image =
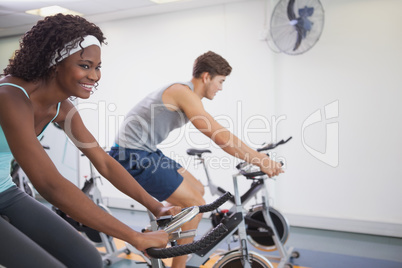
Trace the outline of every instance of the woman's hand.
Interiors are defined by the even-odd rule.
[[[144,252],[146,249],[151,248],[164,248],[167,246],[169,235],[163,230],[158,230],[158,231],[139,233],[135,240],[131,243],[134,247],[140,251]]]

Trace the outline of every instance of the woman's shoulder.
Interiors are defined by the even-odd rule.
[[[3,97],[8,96],[20,96],[22,92],[29,100],[29,96],[26,89],[25,88],[25,83],[19,79],[8,76],[1,78],[0,81],[0,93]]]

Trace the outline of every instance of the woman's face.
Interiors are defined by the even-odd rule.
[[[101,65],[101,51],[99,46],[93,45],[85,48],[81,56],[81,50],[71,55],[62,61],[56,70],[56,80],[59,85],[68,96],[74,96],[85,99],[89,97],[95,85],[101,79],[101,73],[100,69]]]

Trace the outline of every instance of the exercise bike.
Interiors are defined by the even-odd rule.
[[[147,254],[152,257],[154,261],[159,261],[159,259],[191,254],[186,263],[186,267],[199,267],[209,261],[212,256],[215,255],[221,243],[226,243],[226,241],[232,237],[233,233],[237,232],[238,236],[239,248],[233,250],[221,252],[219,260],[213,266],[213,268],[273,268],[272,264],[263,256],[255,252],[249,251],[246,240],[245,223],[243,215],[243,211],[238,193],[233,196],[227,191],[217,199],[214,203],[222,204],[227,200],[235,199],[235,207],[234,212],[230,216],[226,216],[201,239],[202,240],[205,236],[209,237],[211,233],[216,233],[208,244],[201,248],[189,250],[181,250],[176,254],[171,254],[167,255],[158,252],[165,252],[170,249],[156,249],[157,253],[153,250],[147,250]],[[200,213],[209,212],[217,209],[217,206],[206,205],[206,208],[199,206]],[[184,235],[179,235],[179,238],[189,237],[194,236],[194,230],[185,231]],[[153,231],[159,225],[154,223],[159,220],[151,217],[151,225]],[[199,243],[197,241],[190,244],[174,246],[171,250],[175,250],[180,247],[186,248],[194,243]],[[233,178],[235,191],[237,191],[237,178]],[[157,263],[152,266],[154,268],[164,267]],[[187,219],[180,222],[181,225],[188,221]]]
[[[149,256],[168,258],[189,254],[196,251],[204,249],[220,237],[220,236],[228,230],[222,224],[217,226],[199,240],[189,244],[183,245],[176,245],[176,240],[190,236],[195,236],[195,231],[185,233],[181,231],[180,227],[198,214],[215,210],[226,201],[232,197],[229,193],[225,193],[213,203],[198,207],[192,207],[184,209],[179,214],[172,216],[166,216],[157,219],[150,213],[155,220],[152,224],[158,229],[164,229],[169,235],[169,240],[173,246],[168,248],[153,248],[146,250]],[[64,219],[80,232],[96,246],[105,248],[105,252],[101,252],[102,257],[105,267],[109,266],[125,259],[123,253],[127,256],[131,254],[135,254],[141,257],[144,261],[135,261],[135,267],[144,267],[163,268],[164,266],[160,259],[153,258],[149,258],[130,244],[124,243],[123,247],[119,249],[116,244],[113,237],[82,224],[76,221],[59,209],[54,206],[51,209]],[[95,203],[101,208],[110,214],[112,214],[109,208],[103,204],[103,198],[96,182],[102,178],[97,175],[91,162],[90,163],[90,177],[86,179],[85,183],[81,190]]]
[[[18,188],[19,186],[19,188],[30,196],[34,198],[35,198],[35,192],[34,188],[32,184],[24,173],[23,173],[21,168],[15,159],[14,158],[11,162],[11,170],[10,174],[14,183],[15,183]]]
[[[126,243],[123,248],[118,249],[114,240],[114,238],[80,223],[71,218],[71,217],[53,205],[51,209],[55,212],[86,237],[97,247],[101,247],[105,249],[105,252],[101,252],[102,258],[105,266],[109,266],[118,261],[122,260],[120,256],[123,252],[127,255],[131,254],[131,250]],[[95,172],[92,164],[90,161],[90,176],[86,180],[81,190],[96,204],[102,209],[110,214],[112,214],[110,210],[107,206],[103,204],[103,199],[100,191],[97,185],[97,180],[102,179]]]
[[[299,252],[293,250],[293,248],[285,249],[284,245],[288,239],[290,227],[286,219],[280,212],[269,205],[269,194],[265,180],[269,177],[259,170],[255,171],[255,166],[249,164],[245,162],[242,162],[236,166],[239,172],[233,175],[233,180],[237,182],[237,177],[244,177],[251,181],[250,188],[241,196],[239,195],[237,185],[235,185],[235,197],[230,200],[234,205],[230,210],[219,210],[215,213],[211,214],[211,221],[214,226],[225,218],[235,213],[236,202],[235,198],[239,198],[244,215],[246,238],[254,247],[262,251],[273,251],[277,250],[279,253],[279,257],[275,256],[266,256],[270,259],[279,261],[278,267],[294,267],[289,262],[291,258],[297,258],[300,256]],[[221,195],[226,192],[223,188],[216,186],[211,179],[203,155],[205,153],[211,153],[210,150],[187,149],[187,153],[192,156],[195,156],[197,162],[202,164],[206,174],[207,180],[207,186],[210,190],[212,195]],[[290,136],[286,141],[282,140],[276,143],[270,144],[256,150],[262,152],[273,149],[280,145],[287,143],[291,138]],[[258,193],[262,194],[261,201],[247,208],[246,206]],[[236,239],[242,239],[241,237]]]
[[[167,248],[151,248],[146,250],[147,254],[151,257],[151,268],[160,268],[165,267],[161,259],[170,258],[190,254],[199,256],[203,256],[223,240],[229,235],[231,226],[225,223],[220,223],[205,234],[198,240],[188,244],[177,245],[177,240],[190,237],[194,237],[196,234],[196,230],[181,231],[180,227],[185,223],[193,219],[197,214],[202,213],[210,212],[217,209],[228,200],[232,198],[232,196],[228,191],[212,203],[200,206],[195,206],[183,209],[181,213],[173,216],[167,216],[156,218],[149,212],[151,225],[143,231],[148,231],[165,230],[169,235],[169,240],[172,246]],[[186,267],[198,267],[206,261],[201,261],[196,266],[192,266],[190,263],[186,263]]]

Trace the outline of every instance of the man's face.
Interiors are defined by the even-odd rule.
[[[212,77],[208,75],[209,77],[207,80],[206,85],[206,98],[211,100],[214,98],[218,91],[222,90],[223,84],[226,78],[226,76],[219,75],[215,76],[212,80],[210,77]]]

